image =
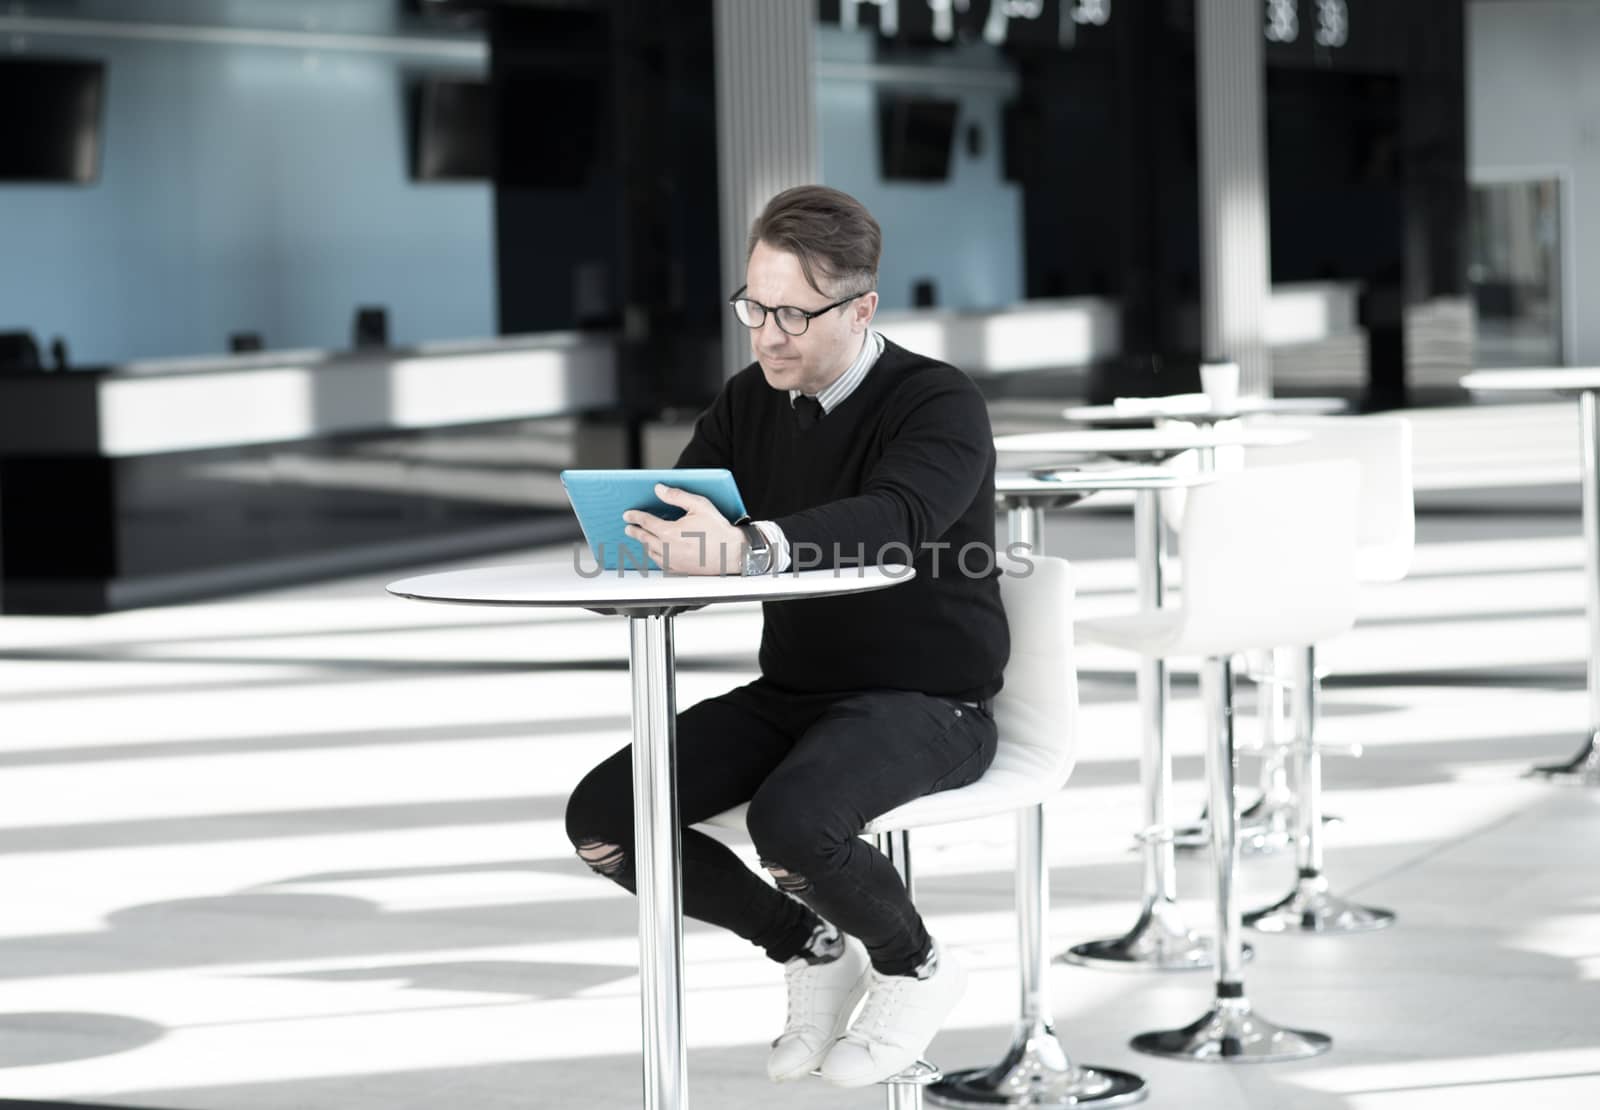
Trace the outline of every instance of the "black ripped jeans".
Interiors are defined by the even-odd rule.
[[[998,733],[989,711],[954,700],[901,690],[818,695],[790,693],[759,680],[683,711],[677,721],[678,793],[682,835],[684,908],[687,915],[728,929],[753,942],[779,963],[800,954],[821,916],[862,942],[882,974],[908,974],[926,959],[932,946],[924,925],[891,863],[859,834],[870,820],[914,798],[969,784],[985,771],[994,757]],[[596,870],[634,891],[631,749],[625,747],[594,768],[574,790],[566,814],[567,834]],[[782,889],[774,889],[717,840],[688,826],[749,801],[747,827],[763,864],[776,873]]]

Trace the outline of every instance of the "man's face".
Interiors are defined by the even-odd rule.
[[[805,334],[791,337],[779,327],[774,314],[769,312],[760,328],[750,329],[751,347],[769,385],[780,390],[796,389],[809,395],[819,392],[842,374],[859,352],[862,338],[872,318],[879,297],[873,291],[810,320]],[[807,282],[798,257],[758,241],[747,264],[745,296],[769,306],[793,306],[810,311],[837,300],[841,294],[823,295]]]

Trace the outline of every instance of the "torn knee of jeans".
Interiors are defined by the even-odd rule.
[[[811,888],[810,880],[804,876],[792,873],[781,865],[762,860],[762,865],[773,877],[779,889],[794,895],[802,895]]]
[[[622,871],[625,863],[625,852],[620,846],[595,840],[584,840],[577,845],[577,852],[580,857],[592,870],[601,875],[614,877]]]

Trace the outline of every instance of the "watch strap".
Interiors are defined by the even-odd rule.
[[[753,523],[740,523],[739,527],[745,539],[746,547],[742,569],[743,576],[754,576],[768,574],[772,568],[773,553],[770,541],[764,532]]]

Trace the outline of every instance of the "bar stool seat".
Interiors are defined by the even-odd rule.
[[[918,798],[874,818],[862,831],[875,836],[912,893],[909,829],[1017,812],[1019,816],[1016,891],[1023,1006],[1011,1047],[999,1063],[943,1076],[926,1061],[884,1082],[889,1110],[915,1110],[926,1088],[929,1101],[945,1106],[1026,1107],[1116,1106],[1145,1098],[1145,1081],[1132,1073],[1073,1064],[1055,1036],[1045,992],[1044,921],[1049,885],[1043,859],[1043,804],[1066,784],[1076,760],[1078,691],[1074,658],[1073,578],[1065,559],[1037,555],[1026,561],[1001,560],[1001,591],[1012,635],[1003,688],[993,701],[999,739],[994,761],[979,780],[967,786]],[[746,805],[713,816],[706,824],[743,830]]]
[[[863,836],[982,818],[1041,803],[1061,788],[1060,761],[1054,754],[1024,745],[1007,744],[1002,737],[993,764],[980,780],[961,788],[919,798],[887,812],[866,824]],[[708,820],[705,824],[728,829],[744,830],[748,804],[734,807]]]

